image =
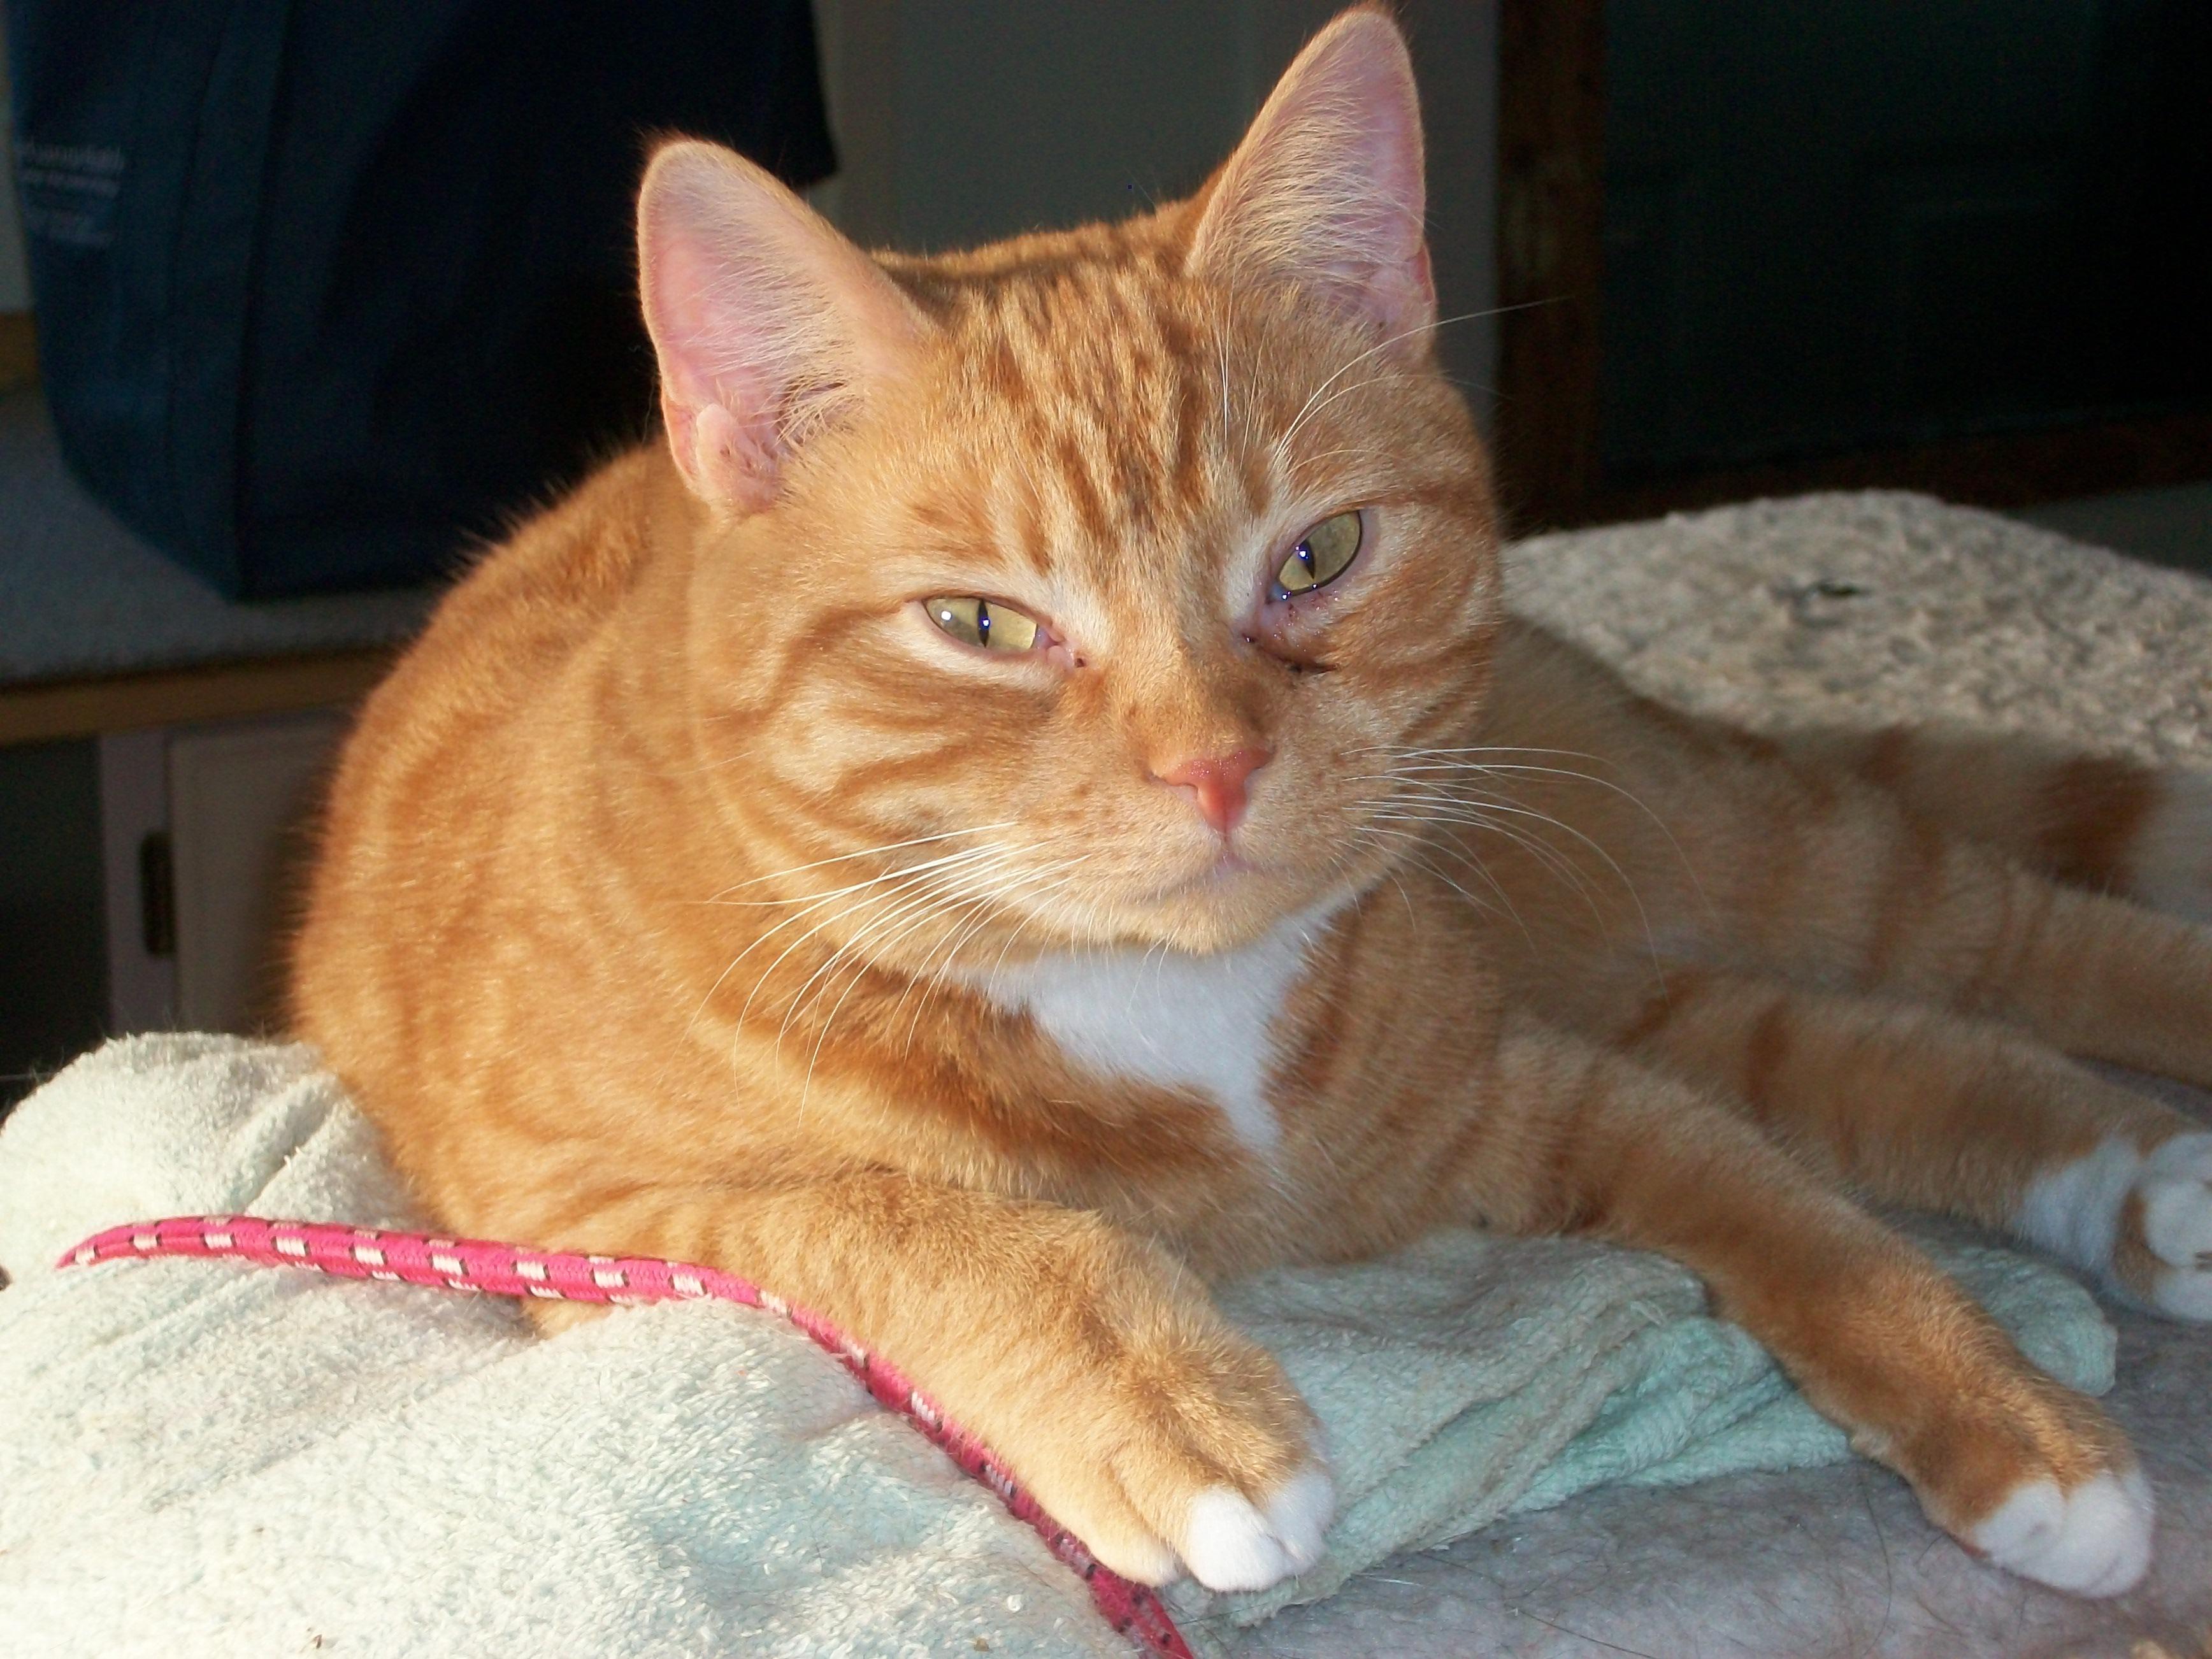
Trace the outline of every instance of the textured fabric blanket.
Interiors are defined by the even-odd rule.
[[[699,1304],[625,1310],[550,1343],[535,1340],[509,1303],[213,1261],[126,1261],[56,1271],[60,1252],[114,1223],[181,1213],[245,1213],[398,1227],[414,1224],[365,1123],[306,1049],[189,1035],[118,1042],[79,1062],[19,1108],[0,1136],[0,1623],[15,1650],[51,1656],[331,1652],[356,1655],[1121,1653],[1076,1578],[997,1503],[781,1321],[744,1309]],[[1304,1579],[1257,1597],[1178,1596],[1186,1632],[1202,1650],[1233,1650],[1238,1628],[1382,1561],[1605,1481],[1674,1482],[1842,1459],[1843,1437],[1790,1395],[1754,1344],[1705,1314],[1696,1282],[1657,1258],[1577,1244],[1510,1243],[1443,1235],[1400,1258],[1336,1271],[1272,1273],[1229,1292],[1231,1314],[1281,1355],[1328,1427],[1346,1505],[1323,1562]],[[2112,1381],[2112,1334],[2088,1297],[2065,1276],[2002,1251],[1954,1247],[1950,1262],[2055,1375],[2099,1391]]]

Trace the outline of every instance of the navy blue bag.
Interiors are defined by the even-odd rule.
[[[471,538],[486,536],[650,424],[652,358],[636,318],[629,210],[647,142],[666,130],[720,139],[803,187],[834,167],[805,0],[7,0],[19,182],[36,305],[42,377],[65,455],[88,489],[143,536],[233,596],[255,598],[415,580],[453,568]]]

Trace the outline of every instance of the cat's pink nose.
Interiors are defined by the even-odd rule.
[[[1272,758],[1272,750],[1251,746],[1218,757],[1190,758],[1152,773],[1162,783],[1193,789],[1200,813],[1210,826],[1226,836],[1246,811],[1249,778]]]

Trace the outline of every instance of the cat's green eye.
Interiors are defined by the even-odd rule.
[[[1281,599],[1316,590],[1341,575],[1360,550],[1363,536],[1361,515],[1357,510],[1334,514],[1310,529],[1275,573],[1270,598]]]
[[[937,596],[924,600],[924,606],[932,620],[944,632],[963,643],[997,651],[1024,652],[1035,647],[1039,631],[1036,623],[1023,613],[975,596]]]

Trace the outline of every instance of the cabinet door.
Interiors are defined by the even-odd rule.
[[[103,988],[100,920],[100,872],[97,840],[98,780],[94,744],[81,740],[0,747],[0,1116],[46,1076],[102,1036]]]
[[[319,712],[178,731],[168,740],[169,834],[173,860],[174,935],[178,1023],[186,1030],[249,1030],[272,1024],[277,1013],[283,945],[293,922],[292,902],[319,787],[347,723],[341,712]]]

